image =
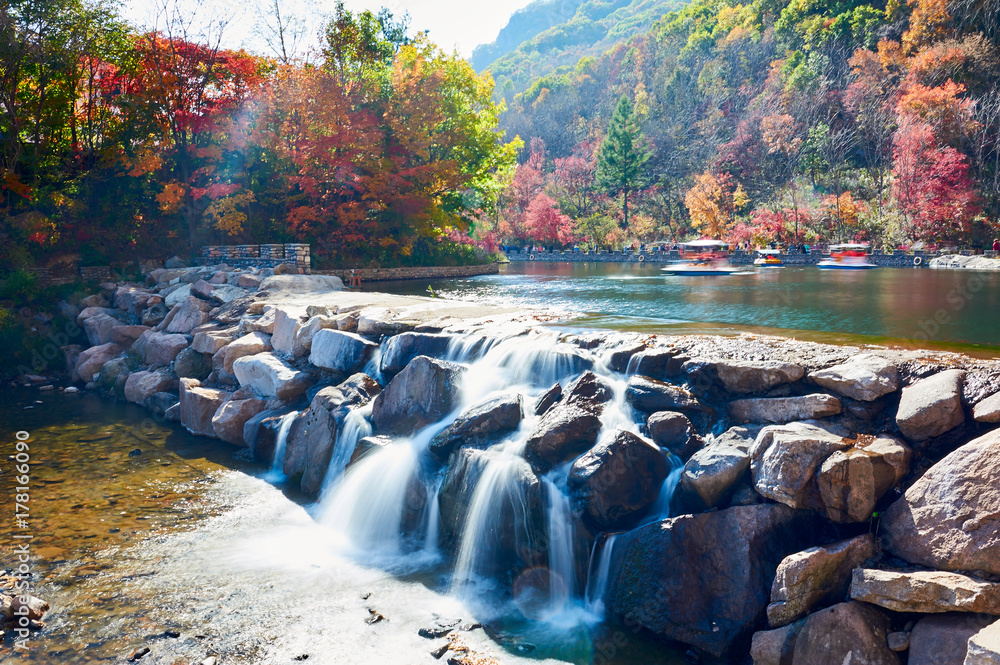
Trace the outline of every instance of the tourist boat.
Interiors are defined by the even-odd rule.
[[[780,268],[786,266],[780,257],[780,250],[774,249],[758,249],[758,258],[754,260],[754,265],[758,267],[771,268]]]
[[[831,246],[831,254],[829,258],[821,260],[816,266],[821,269],[864,270],[878,268],[876,264],[870,262],[867,254],[868,246],[860,244],[842,244]]]
[[[681,244],[684,252],[691,251],[699,253],[688,259],[673,263],[662,269],[663,274],[678,276],[716,276],[738,274],[741,270],[733,266],[728,259],[720,250],[729,244],[717,240],[703,239],[696,241]]]

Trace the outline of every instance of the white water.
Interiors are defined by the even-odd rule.
[[[587,588],[585,594],[586,608],[596,616],[603,617],[606,612],[605,600],[609,579],[611,561],[615,542],[619,534],[609,534],[604,540],[602,545],[599,540],[592,551],[588,574]],[[594,559],[597,555],[596,568]]]
[[[270,482],[282,482],[285,478],[283,467],[288,434],[294,420],[300,413],[296,411],[292,411],[282,416],[279,424],[270,472],[267,474],[266,479]]]
[[[320,496],[322,502],[336,486],[343,475],[348,463],[360,440],[373,434],[373,428],[370,421],[373,405],[371,401],[366,404],[351,410],[339,427],[333,453],[324,481]]]
[[[546,489],[547,507],[547,521],[549,552],[549,584],[551,611],[557,613],[565,610],[569,602],[575,595],[574,523],[569,499],[551,478],[547,476],[543,480]]]

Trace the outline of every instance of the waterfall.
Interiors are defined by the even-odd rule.
[[[610,568],[615,542],[619,534],[609,534],[604,539],[602,546],[599,540],[595,545],[592,553],[588,573],[587,588],[585,594],[586,608],[597,617],[603,617],[606,611],[605,598],[609,581]],[[598,558],[595,565],[595,556]]]
[[[267,480],[271,482],[279,482],[285,479],[283,468],[287,439],[291,426],[295,419],[300,413],[296,411],[291,411],[280,418],[274,451],[271,468],[267,476]]]
[[[657,501],[648,521],[656,521],[672,517],[671,512],[670,503],[678,485],[684,468],[684,464],[682,460],[676,456],[668,453],[666,457],[667,464],[669,469],[668,474],[661,487]]]
[[[358,443],[361,439],[372,435],[373,429],[370,420],[372,411],[373,401],[369,401],[365,405],[352,409],[347,415],[339,426],[333,453],[324,481],[320,496],[321,502],[339,482]]]
[[[363,373],[374,379],[381,385],[385,385],[386,381],[381,371],[381,360],[384,354],[387,343],[389,338],[387,336],[374,351],[362,370]]]
[[[547,515],[549,570],[550,611],[557,613],[563,610],[569,601],[575,594],[575,570],[574,541],[575,533],[569,498],[557,485],[551,477],[547,476],[542,480],[546,488],[547,506]]]

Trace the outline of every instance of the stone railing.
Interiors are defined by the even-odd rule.
[[[224,263],[235,268],[259,267],[264,268],[274,268],[280,265],[288,265],[300,274],[311,274],[311,265],[310,244],[288,243],[285,244],[234,245],[226,246],[204,246],[198,263],[205,265]]]

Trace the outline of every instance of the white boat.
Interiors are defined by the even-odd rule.
[[[734,267],[725,256],[718,252],[729,245],[719,240],[703,239],[697,241],[681,244],[687,250],[692,250],[701,252],[692,258],[673,263],[662,269],[663,274],[678,276],[717,276],[737,274],[743,272],[738,268]]]
[[[753,262],[755,266],[765,268],[781,268],[785,266],[784,262],[780,258],[780,250],[774,249],[758,249],[757,252],[759,256]]]
[[[876,264],[870,262],[867,251],[869,245],[850,244],[832,245],[830,258],[821,260],[816,266],[821,269],[856,270],[865,270],[877,268]]]

